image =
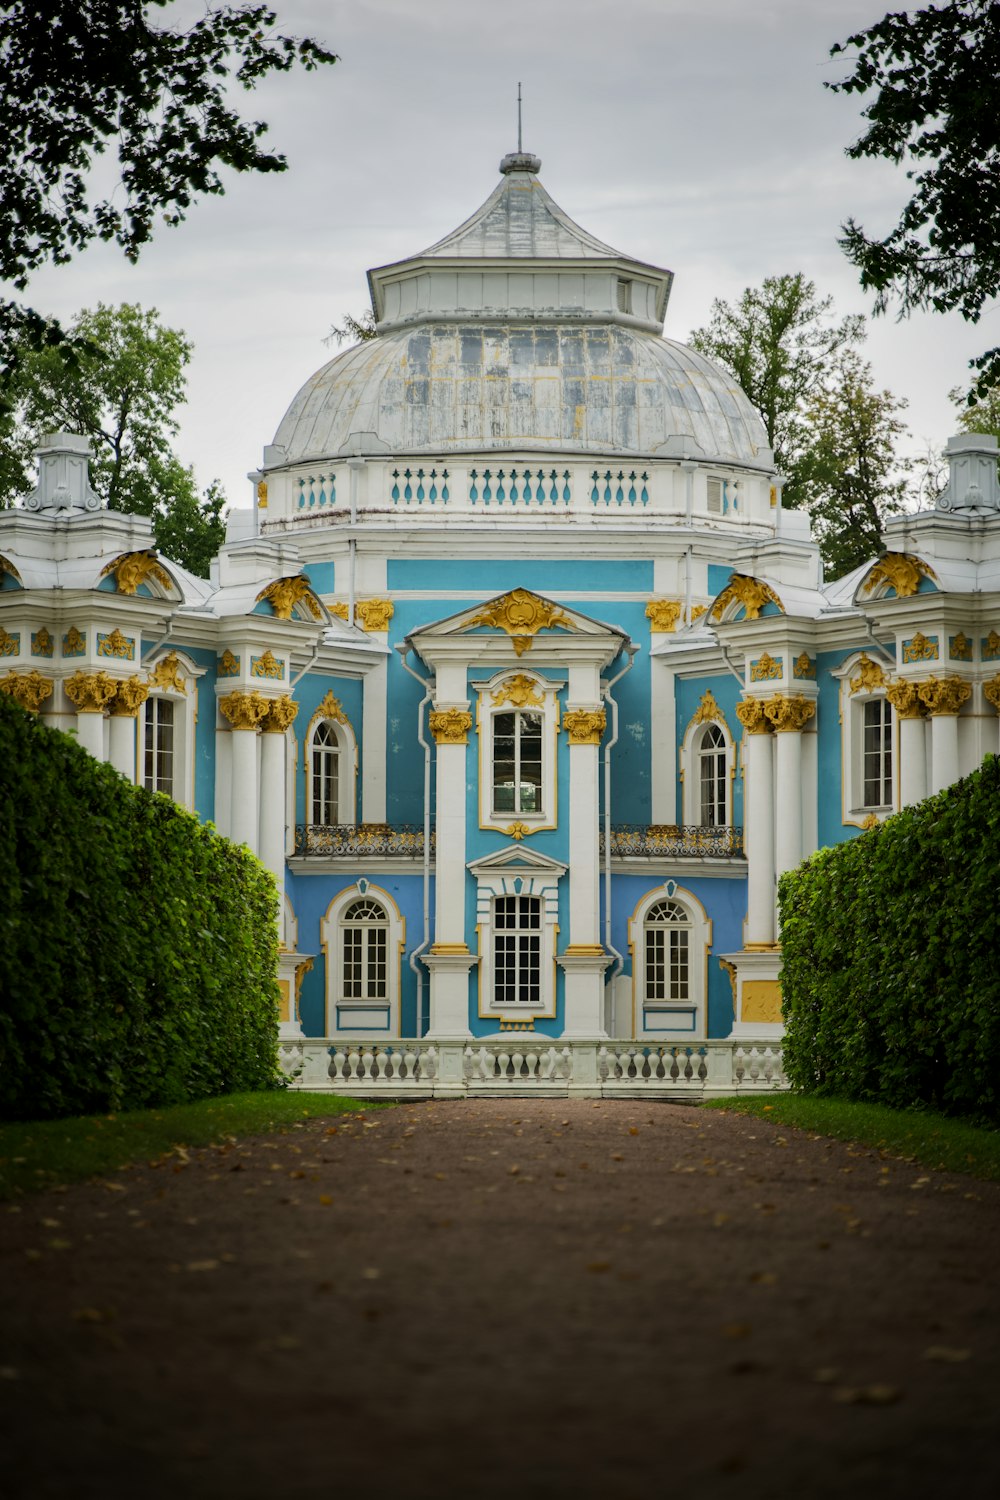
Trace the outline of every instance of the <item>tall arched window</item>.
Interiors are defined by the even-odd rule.
[[[891,807],[893,802],[892,707],[885,697],[875,697],[863,703],[863,734],[862,753],[863,805],[867,810]]]
[[[727,823],[727,797],[728,763],[726,739],[718,724],[712,723],[706,726],[698,748],[700,823],[702,827],[724,827]]]
[[[688,1004],[690,997],[690,936],[692,924],[688,915],[677,902],[662,899],[647,911],[643,926],[644,958],[644,1000],[647,1006],[662,1002]]]
[[[333,898],[320,925],[324,957],[327,1008],[326,1025],[328,1035],[399,1035],[401,966],[405,943],[405,923],[391,894],[363,878]]]
[[[317,725],[312,738],[311,749],[311,780],[310,821],[313,826],[331,826],[340,823],[341,750],[334,725],[329,721],[323,720]]]
[[[493,746],[492,809],[494,813],[542,813],[542,714],[531,711],[512,711],[495,714],[493,724]]]
[[[642,1039],[681,1039],[706,1036],[707,1012],[707,960],[712,941],[712,926],[699,899],[670,879],[641,898],[635,908],[628,929],[632,963],[634,1014],[634,1037]]]
[[[389,922],[387,911],[380,903],[369,897],[363,897],[350,905],[343,914],[341,921],[341,948],[342,958],[341,983],[342,999],[346,1001],[385,1001],[388,997],[388,944]]]
[[[148,790],[173,796],[175,784],[174,765],[174,702],[168,698],[151,695],[146,702],[142,772],[142,783]]]

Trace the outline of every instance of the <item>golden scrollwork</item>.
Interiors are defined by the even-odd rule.
[[[572,624],[568,617],[550,602],[523,588],[517,588],[491,602],[487,607],[469,621],[469,626],[486,626],[501,629],[511,636],[516,655],[520,656],[531,647],[533,637],[542,629],[572,629]]]
[[[456,708],[433,710],[429,715],[429,726],[437,744],[464,745],[468,743],[468,734],[472,726],[472,716],[470,712]]]
[[[760,657],[751,663],[750,681],[766,681],[781,677],[783,673],[783,658],[774,659],[766,650]]]
[[[142,681],[137,675],[117,682],[115,697],[109,702],[108,711],[112,717],[136,717],[140,708],[147,698],[150,690],[150,683]]]
[[[523,674],[519,674],[503,682],[490,694],[493,706],[498,707],[510,702],[514,707],[521,708],[531,705],[544,706],[544,695],[538,691],[538,684],[532,679]]]
[[[250,676],[267,679],[280,679],[284,677],[284,667],[283,662],[278,660],[268,647],[260,657],[251,657]]]
[[[256,494],[258,505],[262,508],[266,508],[268,504],[268,486],[266,480],[261,480],[257,483],[256,490]]]
[[[995,630],[991,630],[989,636],[982,640],[981,646],[982,650],[982,655],[984,660],[994,660],[1000,657],[1000,635]]]
[[[723,613],[732,603],[743,605],[746,620],[755,620],[759,618],[762,610],[767,603],[774,603],[783,614],[784,608],[778,595],[764,582],[750,576],[733,573],[729,583],[716,600],[711,613],[711,619],[721,620]]]
[[[347,621],[349,616],[349,605],[345,602],[335,602],[329,606],[330,612],[333,616]]]
[[[291,725],[295,719],[300,705],[286,695],[275,699],[268,699],[267,704],[267,710],[260,727],[264,733],[284,733]]]
[[[927,660],[937,660],[939,656],[938,642],[936,637],[929,638],[918,630],[911,639],[903,641],[902,654],[903,663],[912,663]]]
[[[516,841],[520,841],[529,836],[536,830],[520,821],[517,821],[500,830],[505,835]]]
[[[567,733],[569,746],[598,745],[606,727],[606,711],[602,708],[593,710],[583,709],[570,710],[564,714],[563,725]]]
[[[815,701],[801,695],[787,696],[778,694],[765,701],[764,711],[777,733],[800,732],[808,720],[813,717],[816,711]]]
[[[276,618],[290,620],[297,606],[303,603],[314,620],[322,620],[322,611],[305,576],[298,575],[275,580],[260,591],[255,602],[267,601],[270,605]]]
[[[878,816],[873,810],[865,817],[860,826],[862,830],[869,831],[880,826],[880,821]]]
[[[863,592],[870,594],[881,585],[894,590],[898,598],[910,597],[918,592],[921,578],[926,577],[937,581],[933,569],[920,558],[909,554],[889,552],[876,563],[869,573],[863,586]]]
[[[105,672],[89,673],[80,670],[64,681],[63,686],[67,696],[80,713],[103,713],[117,694],[118,681]]]
[[[860,691],[871,691],[885,684],[885,676],[882,666],[868,657],[867,653],[862,653],[857,666],[857,674],[851,677],[849,686],[852,695]]]
[[[796,679],[815,679],[817,669],[815,660],[809,656],[808,652],[803,650],[794,663],[793,674]]]
[[[918,684],[918,693],[929,714],[933,716],[943,715],[947,716],[958,715],[962,706],[971,696],[971,685],[959,677],[954,677],[939,679],[933,676],[927,680]]]
[[[43,626],[38,632],[31,635],[31,651],[33,655],[51,659],[54,653],[54,640],[47,628]]]
[[[949,639],[949,660],[971,661],[973,656],[972,641],[962,631]]]
[[[983,693],[986,700],[1000,713],[1000,673],[993,678],[983,683]]]
[[[714,697],[710,687],[702,696],[698,707],[690,721],[689,727],[708,722],[716,721],[724,723],[724,714]]]
[[[176,651],[171,652],[156,663],[148,675],[149,684],[164,690],[186,693],[186,684]],[[219,675],[230,675],[220,671]]]
[[[719,962],[720,966],[726,974],[729,980],[732,994],[733,1012],[734,1019],[737,1013],[737,972],[735,964],[729,960],[720,957]]]
[[[53,689],[53,680],[43,677],[36,669],[26,673],[9,672],[6,678],[0,680],[0,691],[10,696],[23,708],[37,714],[43,701],[52,695]]]
[[[770,732],[772,727],[771,723],[765,712],[763,699],[752,697],[744,700],[736,705],[736,714],[745,731],[750,734],[760,734]]]
[[[269,699],[256,692],[247,693],[235,691],[225,697],[221,697],[218,701],[220,711],[229,722],[233,731],[257,731],[268,711]]]
[[[332,691],[328,691],[316,709],[310,721],[310,729],[315,722],[320,719],[330,720],[345,724],[349,722],[340,702]]]
[[[102,657],[125,660],[134,660],[135,650],[135,643],[134,638],[127,637],[117,627],[108,634],[98,633],[97,655]]]
[[[672,599],[652,599],[646,604],[645,615],[650,621],[651,631],[658,633],[674,633],[683,611],[683,606],[680,600]]]
[[[62,639],[62,653],[64,657],[74,657],[86,654],[86,636],[72,625]]]
[[[707,614],[708,606],[704,604],[699,604],[691,607],[689,621],[689,623],[693,624],[704,615]]]
[[[130,596],[135,595],[139,587],[151,578],[167,591],[172,591],[173,586],[171,578],[149,550],[122,555],[104,567],[101,578],[113,573],[117,592]]]
[[[355,608],[356,618],[366,632],[374,633],[388,630],[390,622],[394,614],[394,605],[390,599],[369,598],[357,602]]]
[[[4,628],[0,626],[0,656],[15,656],[19,654],[20,648],[20,633],[8,633]]]
[[[239,676],[241,668],[240,658],[227,648],[223,653],[218,663],[217,672],[218,677],[228,677]]]
[[[918,683],[912,680],[900,679],[893,682],[887,682],[885,686],[886,697],[900,719],[914,719],[924,715],[925,709],[918,692]]]
[[[300,1021],[300,1000],[302,984],[306,974],[312,971],[314,967],[314,959],[309,957],[296,964],[294,974],[294,1017],[295,1021]]]

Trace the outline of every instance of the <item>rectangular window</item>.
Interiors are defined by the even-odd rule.
[[[172,796],[174,783],[174,703],[168,699],[151,697],[146,702],[143,784],[147,789]]]
[[[387,994],[387,931],[385,927],[367,926],[350,926],[343,930],[343,998],[348,999],[384,999]]]
[[[632,281],[625,279],[617,279],[617,310],[627,313],[632,313]]]
[[[646,1001],[686,1001],[689,997],[689,966],[688,931],[684,929],[672,929],[664,925],[651,925],[646,928],[645,983]]]
[[[541,900],[536,897],[505,896],[496,898],[495,909],[494,963],[494,1002],[499,1005],[518,1004],[538,1004],[541,1000]]]
[[[532,712],[505,712],[494,715],[493,724],[493,813],[540,813],[542,809],[542,715]]]
[[[892,778],[892,707],[886,699],[878,698],[865,701],[863,711],[863,806],[867,808],[891,807],[893,801]]]
[[[707,483],[707,508],[709,512],[721,514],[723,510],[723,480],[716,478],[708,478]]]

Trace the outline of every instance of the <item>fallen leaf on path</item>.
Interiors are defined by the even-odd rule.
[[[194,1261],[187,1263],[185,1269],[190,1272],[209,1272],[218,1269],[220,1262],[216,1259],[205,1259]]]
[[[113,1320],[114,1314],[111,1310],[105,1310],[94,1307],[85,1307],[73,1311],[72,1316],[74,1320],[83,1323],[101,1324]]]
[[[733,1339],[740,1339],[748,1337],[752,1332],[752,1325],[748,1322],[732,1322],[723,1326],[721,1331],[726,1338]]]
[[[332,1195],[326,1194],[321,1194],[319,1197],[319,1203],[324,1206],[329,1206],[333,1203],[333,1199]]]
[[[596,1274],[602,1274],[608,1272],[611,1267],[611,1261],[594,1261],[587,1264],[586,1268],[589,1273]]]
[[[885,1405],[894,1404],[902,1394],[899,1388],[886,1384],[876,1383],[858,1387],[836,1387],[832,1393],[832,1399],[840,1404],[875,1405]]]
[[[962,1363],[971,1358],[972,1352],[970,1348],[956,1348],[945,1346],[930,1346],[923,1351],[922,1358],[926,1360],[947,1363]]]

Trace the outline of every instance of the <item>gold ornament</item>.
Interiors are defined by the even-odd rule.
[[[20,648],[20,633],[10,634],[0,626],[0,656],[15,656],[19,654]]]
[[[918,684],[918,695],[932,716],[950,716],[958,714],[962,706],[971,696],[971,685],[957,677],[940,679],[932,677],[926,681]]]
[[[15,565],[7,558],[0,556],[0,574],[6,573],[13,578],[16,582],[21,583],[21,576]]]
[[[816,662],[804,650],[794,662],[793,674],[796,679],[816,679]]]
[[[218,663],[217,672],[218,677],[228,677],[239,676],[241,668],[240,658],[227,648],[223,653]]]
[[[62,642],[62,653],[64,657],[74,657],[86,654],[86,637],[73,625],[63,637]]]
[[[394,614],[394,606],[391,600],[372,598],[356,602],[355,609],[356,617],[365,631],[371,633],[386,631]]]
[[[704,604],[693,605],[690,612],[690,623],[693,624],[704,615],[707,613],[708,606]]]
[[[726,974],[729,980],[732,992],[733,1012],[734,1019],[737,1013],[737,972],[735,964],[724,958],[720,958],[719,961],[720,966]]]
[[[929,638],[919,631],[909,640],[903,642],[902,658],[904,663],[912,663],[927,660],[937,660],[939,655],[938,643],[936,638]]]
[[[562,719],[568,737],[569,746],[598,745],[606,727],[606,713],[603,708],[595,710],[580,709],[567,711]]]
[[[317,719],[331,720],[345,724],[349,722],[341,704],[332,691],[328,691],[323,699],[316,709],[310,722],[310,728]]]
[[[683,606],[679,600],[662,599],[649,601],[644,612],[651,623],[651,631],[659,633],[674,633],[678,622],[682,614]]]
[[[284,733],[290,726],[298,713],[299,705],[286,695],[279,698],[268,700],[266,715],[260,724],[264,733]]]
[[[544,696],[537,691],[537,683],[523,674],[518,674],[501,684],[491,695],[492,704],[497,707],[509,702],[517,708],[522,708],[528,705],[544,706]]]
[[[433,710],[429,715],[429,726],[436,742],[440,744],[464,745],[468,742],[467,737],[472,725],[472,716],[470,712],[454,708]]]
[[[715,699],[710,687],[702,696],[699,705],[690,722],[689,728],[699,724],[714,721],[725,723],[723,712]]]
[[[773,659],[766,651],[758,659],[752,662],[750,676],[752,681],[766,681],[781,677],[783,673],[783,659]]]
[[[163,689],[186,693],[186,685],[176,652],[172,652],[160,660],[156,664],[149,674],[149,685]]]
[[[115,698],[109,702],[109,713],[114,717],[136,717],[141,706],[146,701],[150,689],[148,683],[142,681],[137,675],[117,683]]]
[[[880,826],[880,821],[876,813],[870,812],[861,823],[862,830],[869,831]]]
[[[777,733],[799,732],[816,711],[815,702],[801,695],[791,696],[775,695],[764,703],[764,711]]]
[[[276,658],[268,647],[260,657],[251,657],[250,676],[269,679],[280,679],[284,677],[284,664]]]
[[[67,696],[80,713],[103,713],[117,693],[118,684],[116,680],[104,672],[90,674],[80,671],[64,681],[63,685]]]
[[[733,574],[728,585],[718,597],[712,609],[711,618],[720,620],[726,608],[734,602],[743,605],[746,620],[755,620],[759,618],[762,608],[769,602],[774,603],[783,614],[784,607],[776,593],[765,583],[747,575]]]
[[[261,508],[266,508],[268,503],[268,486],[266,481],[260,480],[256,487],[256,493],[258,504]]]
[[[300,603],[305,605],[313,619],[322,620],[322,612],[307,580],[302,575],[275,580],[259,593],[255,602],[269,601],[275,617],[286,620],[291,619],[296,608]]]
[[[109,658],[128,660],[134,660],[135,644],[134,639],[125,637],[120,629],[116,628],[109,634],[98,634],[97,655]]]
[[[172,580],[151,552],[145,551],[123,555],[107,565],[102,571],[101,578],[113,573],[117,591],[123,595],[134,596],[141,585],[151,578],[169,593],[173,589]]]
[[[329,606],[331,614],[346,621],[348,620],[349,612],[349,605],[345,602],[336,602]]]
[[[852,695],[860,691],[870,691],[885,684],[884,672],[880,664],[871,660],[866,653],[862,653],[858,665],[857,674],[850,679],[850,691]]]
[[[511,636],[516,656],[520,656],[531,647],[533,637],[542,629],[572,629],[572,624],[566,615],[550,602],[523,588],[517,588],[495,600],[469,621],[469,627],[484,626],[501,629]]]
[[[770,732],[772,726],[765,712],[763,699],[752,697],[742,701],[736,705],[736,715],[748,734],[761,734]]]
[[[949,659],[954,660],[970,661],[972,657],[972,642],[962,631],[956,636],[950,639],[949,646]]]
[[[933,569],[921,559],[913,555],[889,552],[871,570],[863,586],[863,592],[870,594],[877,587],[881,585],[894,590],[898,598],[910,597],[918,592],[921,577],[926,577],[936,581]]]
[[[997,676],[983,683],[983,691],[985,699],[1000,713],[1000,673]]]
[[[982,655],[984,660],[995,660],[1000,654],[1000,635],[995,630],[991,630],[989,636],[982,641]]]
[[[518,821],[500,830],[505,835],[516,841],[520,841],[532,834],[535,830],[522,822]]]
[[[21,674],[11,671],[5,679],[0,680],[0,691],[12,697],[23,708],[31,712],[37,713],[43,701],[52,695],[53,689],[53,681],[44,677],[36,670]]]
[[[268,700],[257,692],[247,693],[235,691],[227,696],[219,699],[219,709],[235,731],[257,731],[268,710]]]
[[[914,719],[923,716],[925,710],[918,693],[919,684],[912,680],[899,679],[893,682],[887,682],[885,686],[886,697],[900,719]]]
[[[38,632],[31,635],[31,653],[44,658],[51,658],[54,653],[54,639],[46,628],[42,627]]]

